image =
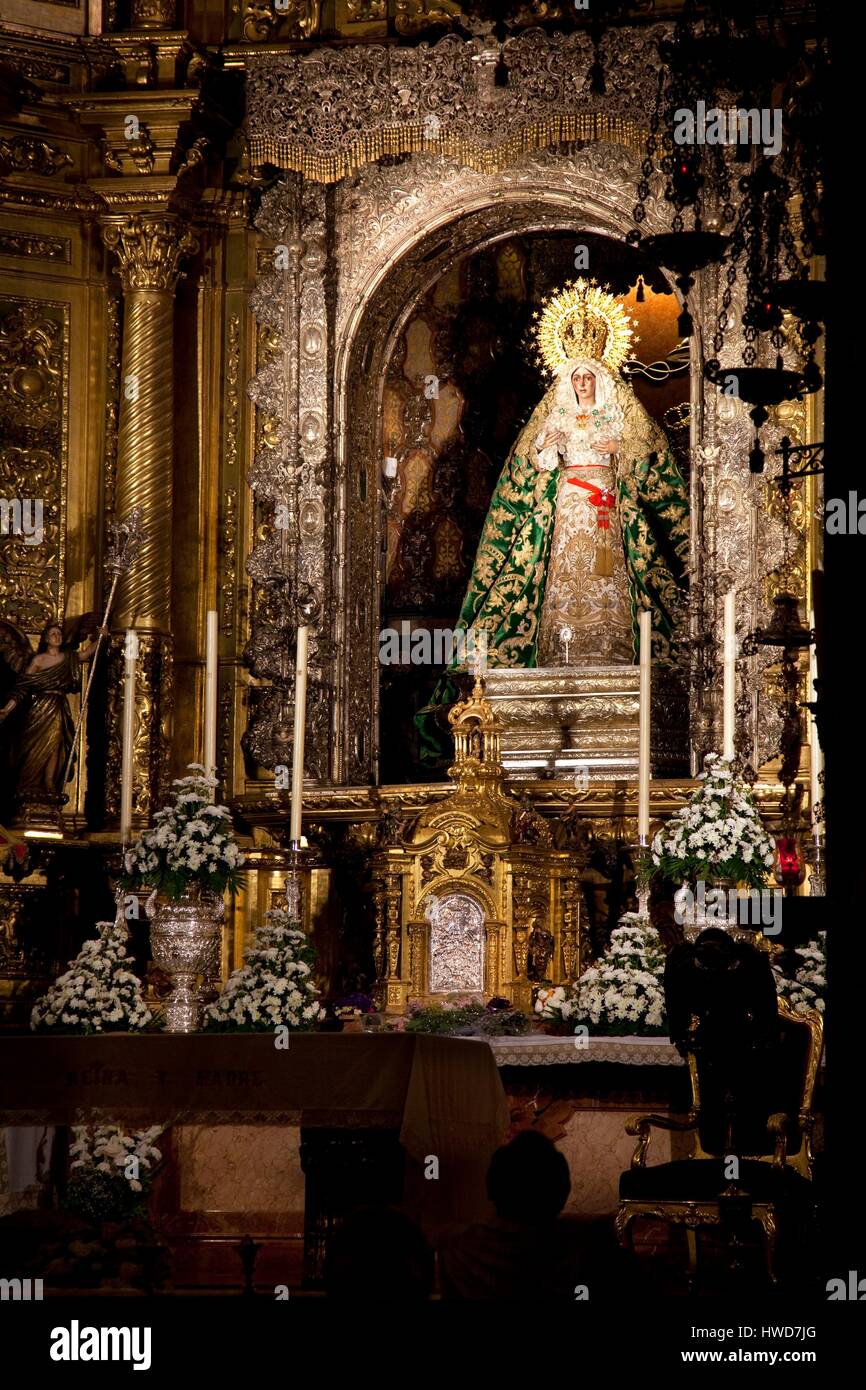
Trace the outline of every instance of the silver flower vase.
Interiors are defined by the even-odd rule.
[[[193,1033],[200,1026],[201,1002],[197,995],[197,983],[200,976],[208,977],[219,969],[222,919],[224,915],[224,902],[218,894],[196,887],[188,888],[177,900],[158,900],[153,911],[150,928],[151,951],[155,964],[172,978],[172,990],[163,1003],[163,1015],[166,1032]]]

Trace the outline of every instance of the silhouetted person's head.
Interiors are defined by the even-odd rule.
[[[737,957],[736,945],[732,937],[725,931],[719,928],[707,928],[700,933],[694,944],[694,957],[701,967],[708,969],[727,970],[731,968]]]
[[[509,1221],[532,1223],[552,1220],[559,1215],[568,1197],[571,1185],[568,1165],[564,1156],[547,1137],[535,1130],[521,1131],[509,1144],[498,1149],[493,1155],[487,1177],[487,1191],[499,1217]]]
[[[778,1014],[776,990],[768,955],[750,943],[738,940],[721,928],[709,928],[702,931],[695,942],[686,942],[674,948],[667,957],[664,980],[667,1016],[671,1039],[680,1050],[696,1047],[706,1055],[712,1052],[720,1064],[747,1049],[770,1044],[778,1039]]]
[[[325,1269],[325,1281],[329,1296],[342,1299],[425,1300],[431,1295],[434,1279],[434,1257],[420,1230],[406,1214],[386,1207],[370,1207],[353,1211],[330,1239]]]

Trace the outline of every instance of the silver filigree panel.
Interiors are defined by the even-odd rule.
[[[452,893],[432,901],[426,913],[430,924],[429,941],[429,993],[480,992],[484,987],[484,915],[482,907],[475,898],[467,894]]]
[[[748,461],[755,434],[747,403],[702,379],[702,429],[695,448],[701,512],[700,544],[694,558],[694,575],[700,582],[703,630],[714,637],[715,664],[709,688],[704,692],[706,707],[694,722],[696,763],[704,752],[721,749],[721,680],[722,610],[726,591],[736,589],[737,642],[756,628],[770,625],[773,594],[789,584],[797,594],[805,596],[807,520],[802,495],[794,497],[787,516],[772,478],[779,468],[773,453],[786,433],[796,445],[806,439],[806,404],[797,400],[775,410],[760,433],[766,461],[764,474],[751,474]],[[780,660],[780,650],[763,648],[750,657],[737,657],[737,752],[756,769],[776,754],[781,732],[780,695],[771,670]],[[740,279],[734,285],[728,327],[719,359],[723,370],[735,376],[745,348],[742,324],[744,285]],[[701,275],[703,337],[709,343],[715,329],[724,282],[717,268]],[[776,351],[760,343],[759,365],[772,366]],[[796,365],[796,351],[789,345],[782,354],[786,365]]]

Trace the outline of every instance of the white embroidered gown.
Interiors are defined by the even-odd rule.
[[[617,403],[582,407],[575,401],[575,414],[571,420],[561,406],[554,409],[535,440],[539,470],[560,469],[555,516],[539,632],[537,665],[545,667],[565,665],[565,645],[560,635],[564,628],[571,629],[568,651],[568,665],[632,664],[634,660],[628,581],[616,503],[615,456],[592,449],[596,441],[621,437],[623,413]],[[562,429],[566,436],[565,444],[538,447],[546,433]]]

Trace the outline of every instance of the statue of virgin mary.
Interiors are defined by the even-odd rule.
[[[639,610],[653,610],[653,659],[670,660],[675,610],[688,556],[688,505],[686,488],[662,428],[651,418],[619,371],[632,344],[633,328],[619,301],[594,282],[580,279],[550,299],[536,317],[539,358],[554,379],[510,450],[492,498],[457,627],[467,633],[467,645],[484,632],[487,665],[524,668],[629,664],[636,660]],[[457,688],[446,674],[417,718],[424,763],[441,761],[438,711],[457,697]]]

